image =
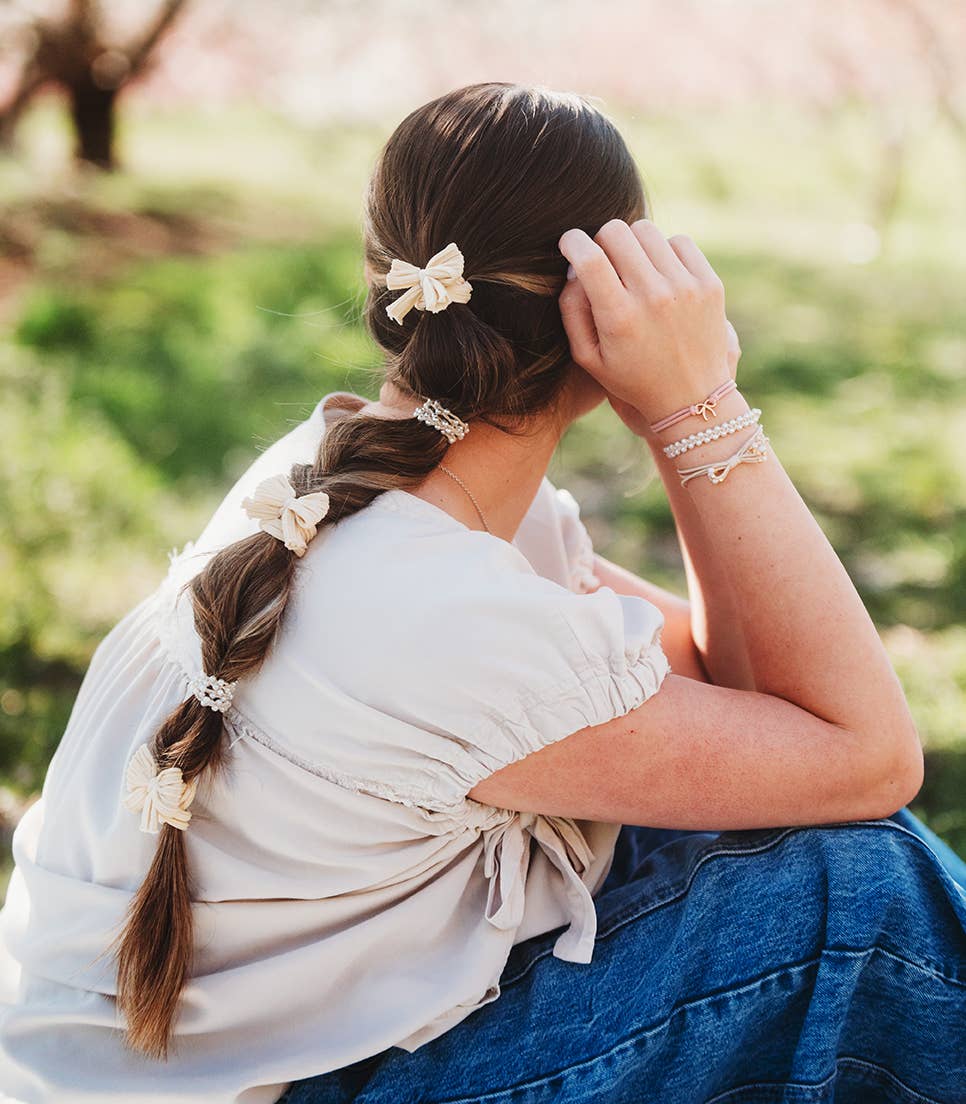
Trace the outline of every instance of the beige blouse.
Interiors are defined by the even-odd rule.
[[[594,586],[592,547],[573,496],[544,479],[513,542],[470,529],[439,508],[400,489],[383,493],[366,509],[321,530],[297,565],[296,582],[279,636],[258,674],[240,683],[225,719],[229,751],[226,769],[200,783],[185,838],[194,886],[195,960],[178,1015],[170,1060],[159,1064],[122,1046],[113,961],[103,954],[154,854],[156,839],[122,803],[127,761],[180,701],[202,666],[189,601],[175,592],[216,550],[258,528],[240,506],[260,480],[313,457],[327,421],[367,401],[349,392],[329,392],[306,419],[261,454],[228,494],[200,536],[172,559],[166,579],[108,632],[93,657],[37,801],[25,812],[13,836],[14,869],[0,920],[0,1089],[28,1104],[160,1103],[269,1104],[293,1081],[335,1069],[395,1045],[412,1051],[500,996],[499,978],[513,944],[560,927],[553,954],[574,964],[591,961],[597,927],[593,895],[608,874],[620,825],[494,808],[466,796],[478,780],[547,744],[631,710],[657,691],[670,667],[659,642],[664,618],[655,604]]]

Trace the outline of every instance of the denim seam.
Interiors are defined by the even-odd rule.
[[[643,906],[635,905],[609,919],[608,925],[598,930],[595,942],[608,937],[627,924],[643,916],[673,903],[689,891],[696,874],[704,862],[719,856],[750,855],[759,854],[771,849],[786,838],[797,832],[865,826],[896,831],[914,840],[933,856],[946,874],[949,882],[961,895],[963,891],[942,865],[942,861],[920,836],[888,818],[881,818],[816,825],[790,826],[776,830],[776,834],[769,836],[763,841],[745,846],[716,847],[717,838],[706,852],[700,855],[689,871],[686,880],[672,888],[668,896],[654,900]],[[552,944],[540,949],[523,965],[518,973],[500,981],[502,990],[521,980],[539,960],[552,954],[553,948]]]
[[[943,1104],[934,1098],[923,1094],[914,1089],[885,1067],[853,1055],[844,1055],[839,1059],[841,1063],[869,1071],[879,1080],[886,1080],[898,1086],[905,1092],[924,1104]]]
[[[966,988],[966,980],[946,974],[932,962],[921,962],[909,959],[895,950],[887,943],[876,942],[872,946],[862,949],[827,945],[825,949],[829,954],[855,958],[867,957],[877,951],[884,955],[920,972],[944,982],[962,988]]]
[[[564,1075],[591,1067],[622,1050],[629,1049],[641,1040],[662,1030],[675,1015],[695,1005],[703,1003],[709,998],[756,988],[764,981],[774,977],[804,971],[820,962],[820,953],[797,963],[789,964],[753,980],[725,991],[709,994],[675,1005],[659,1023],[643,1027],[623,1037],[606,1050],[570,1066],[566,1066],[533,1080],[525,1081],[482,1095],[464,1096],[437,1101],[433,1104],[469,1104],[497,1098],[524,1088],[531,1088]]]
[[[870,1073],[877,1081],[890,1083],[899,1087],[910,1099],[918,1104],[954,1104],[954,1102],[943,1102],[936,1098],[923,1095],[908,1085],[885,1067],[853,1055],[841,1055],[836,1058],[835,1069],[829,1076],[818,1082],[750,1082],[735,1086],[706,1100],[703,1104],[717,1104],[725,1101],[735,1093],[751,1089],[774,1090],[774,1089],[799,1088],[813,1091],[822,1089],[836,1081],[839,1075],[840,1067],[851,1066]]]
[[[482,1095],[464,1096],[435,1101],[434,1104],[481,1104],[486,1101],[495,1101],[522,1090],[529,1090],[564,1076],[588,1070],[601,1061],[633,1047],[646,1038],[664,1030],[672,1019],[682,1012],[699,1006],[710,1000],[756,990],[766,981],[796,973],[803,973],[810,968],[819,965],[831,948],[823,948],[819,954],[795,963],[787,964],[735,986],[711,992],[677,1004],[658,1022],[641,1028],[622,1038],[607,1050],[570,1066],[555,1070],[534,1080],[523,1081]],[[849,1054],[836,1059],[836,1068],[843,1061],[862,1066],[892,1081],[914,1096],[920,1104],[953,1104],[925,1096],[910,1088],[886,1068]],[[711,1104],[740,1089],[772,1086],[776,1084],[757,1082],[734,1087],[707,1100],[704,1104]],[[817,1089],[835,1078],[834,1073],[819,1083],[791,1082],[776,1083],[783,1087]]]
[[[610,919],[608,926],[598,929],[595,943],[608,937],[620,928],[635,919],[673,903],[687,893],[700,866],[707,860],[716,856],[741,855],[761,853],[770,849],[794,829],[783,829],[775,836],[744,847],[715,847],[716,840],[711,845],[712,849],[699,856],[698,860],[690,870],[685,881],[674,884],[666,897],[653,900],[643,907],[637,904]],[[519,973],[501,982],[501,988],[505,988],[521,979],[538,960],[552,953],[552,945],[540,949],[521,969]]]

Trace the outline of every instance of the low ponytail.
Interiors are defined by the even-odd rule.
[[[155,1058],[166,1059],[171,1028],[193,955],[192,887],[183,830],[162,821],[151,866],[130,903],[125,926],[111,949],[117,948],[117,1004],[127,1021],[127,1046]],[[296,556],[266,532],[258,532],[217,553],[186,586],[191,592],[196,630],[200,638],[204,672],[229,682],[252,674],[262,662],[283,615],[294,574]],[[221,766],[225,751],[222,714],[207,707],[193,694],[173,710],[154,735],[150,748],[159,770],[171,766],[179,767],[186,784]]]
[[[189,975],[193,955],[192,886],[183,830],[161,822],[157,847],[147,874],[131,900],[123,930],[111,946],[117,950],[117,1006],[126,1018],[126,1045],[153,1058],[166,1059],[180,994]],[[184,587],[190,592],[205,674],[231,682],[254,674],[264,661],[282,621],[297,568],[297,556],[272,535],[261,530],[218,551]],[[331,524],[362,509],[387,488],[414,486],[424,479],[447,450],[447,441],[438,430],[414,418],[393,419],[357,414],[338,420],[326,429],[315,462],[293,464],[288,477],[298,497],[324,489],[331,504],[321,524]],[[150,748],[158,768],[180,767],[185,784],[221,768],[226,747],[222,714],[207,707],[193,694],[173,710],[154,735]]]
[[[481,420],[514,434],[510,424],[554,408],[574,366],[557,304],[567,267],[556,241],[572,225],[594,234],[610,217],[632,221],[646,215],[646,199],[633,159],[614,124],[583,96],[502,82],[487,82],[456,89],[411,112],[396,129],[378,157],[364,200],[364,247],[371,284],[363,315],[368,331],[385,355],[384,379],[417,403],[433,398],[464,421]],[[193,950],[192,885],[183,830],[162,821],[152,865],[132,899],[118,945],[117,1005],[126,1018],[128,1046],[149,1056],[166,1058],[181,991],[190,973]],[[261,530],[215,553],[188,584],[205,675],[230,682],[255,674],[275,641],[293,586],[299,555],[269,533]],[[325,491],[329,504],[320,525],[334,524],[366,507],[384,490],[417,488],[444,458],[451,444],[438,429],[412,416],[385,417],[349,412],[327,424],[314,462],[294,464],[288,477],[297,497]],[[186,785],[220,768],[225,755],[224,716],[192,696],[174,708],[153,736],[151,747],[157,768],[179,767]],[[398,324],[385,310],[395,298],[384,280],[395,257],[420,266],[449,242],[456,242],[465,259],[472,297],[439,311],[411,310]]]

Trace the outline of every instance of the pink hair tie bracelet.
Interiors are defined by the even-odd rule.
[[[709,411],[714,417],[718,399],[737,387],[736,379],[728,379],[727,381],[715,389],[702,401],[683,408],[650,425],[652,431],[656,432],[673,425],[691,415],[700,414],[707,422]]]

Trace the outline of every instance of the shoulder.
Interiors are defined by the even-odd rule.
[[[482,707],[498,708],[516,699],[551,698],[588,678],[605,676],[636,660],[646,648],[659,647],[664,618],[660,608],[643,598],[618,594],[608,586],[584,593],[537,572],[519,547],[478,531],[423,532],[417,527],[380,529],[375,515],[365,519],[367,541],[345,539],[344,555],[338,555],[339,532],[326,547],[326,569],[320,573],[302,605],[308,626],[327,625],[333,634],[316,645],[316,657],[331,670],[339,669],[360,693],[359,679],[379,678],[403,700],[432,696],[440,706],[449,701],[461,711]]]

